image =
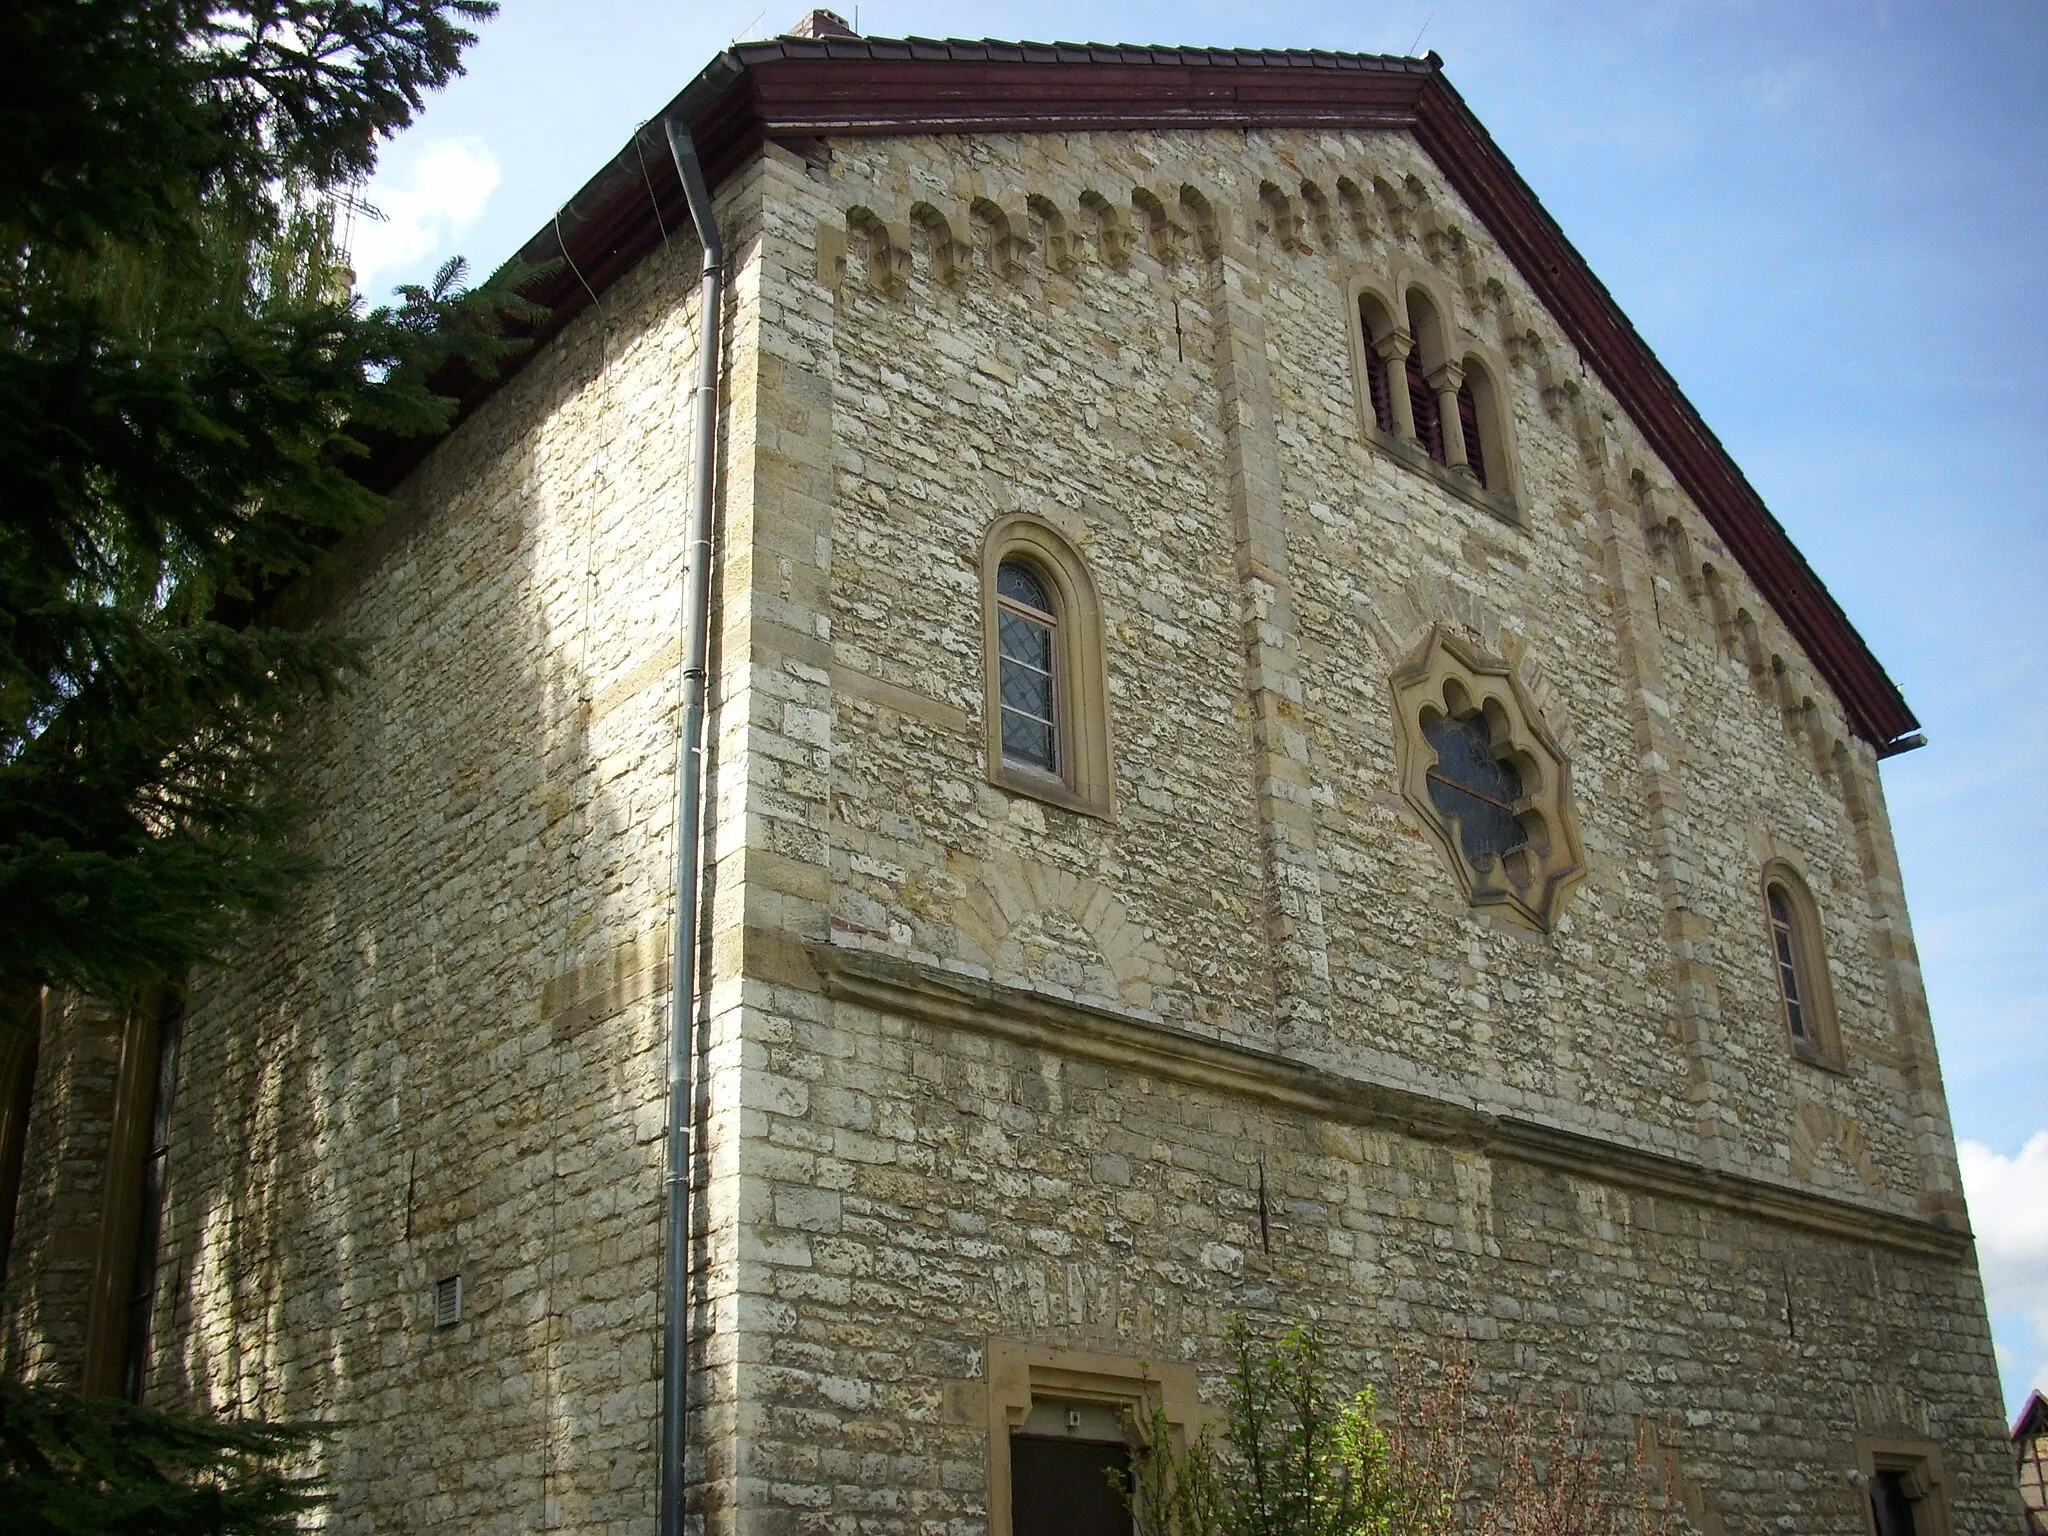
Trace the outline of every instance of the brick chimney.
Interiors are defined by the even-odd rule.
[[[858,36],[841,16],[830,10],[814,9],[802,17],[790,27],[785,35],[804,38],[814,38],[834,36],[851,37]]]

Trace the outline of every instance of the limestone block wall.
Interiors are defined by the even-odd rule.
[[[1213,1364],[1226,1313],[1324,1317],[1360,1370],[1400,1343],[1466,1350],[1501,1383],[1575,1384],[1605,1432],[1666,1421],[1701,1496],[1736,1530],[1787,1503],[1851,1530],[1843,1447],[1879,1430],[1941,1440],[1962,1493],[1960,1530],[1993,1530],[1996,1378],[1969,1256],[1906,1218],[1955,1211],[1951,1148],[1873,764],[1743,577],[1412,142],[1396,134],[1192,133],[840,141],[766,150],[719,198],[731,266],[709,741],[693,1496],[713,1531],[980,1529],[986,1492],[976,1364],[990,1336]],[[676,236],[556,339],[409,479],[396,517],[295,600],[317,622],[379,638],[370,672],[308,730],[309,844],[329,865],[285,920],[194,997],[176,1106],[153,1377],[155,1400],[350,1421],[328,1448],[337,1529],[649,1530],[653,1511],[664,1021],[680,543],[698,256]],[[1547,939],[1474,915],[1395,792],[1386,674],[1433,622],[1513,658],[1572,752],[1590,872]],[[985,774],[978,560],[985,526],[1010,511],[1043,517],[1086,557],[1102,598],[1117,785],[1113,820],[995,789]],[[1519,465],[1515,523],[1389,456],[1360,430],[1345,284],[1407,263],[1441,286],[1454,319],[1501,355]],[[1766,856],[1796,859],[1823,903],[1849,1070],[1824,1077],[1789,1059],[1770,995],[1756,882]],[[856,962],[969,987],[953,1011],[847,991]],[[1239,1053],[1204,1076],[1099,1043],[1122,1028]],[[1747,1205],[1626,1160],[1645,1152],[1762,1181]],[[1562,1173],[1527,1147],[1568,1130],[1636,1172]],[[431,1327],[433,1281],[464,1277],[465,1321]],[[1022,1035],[991,1024],[1020,995],[1054,1010]],[[1440,1103],[1456,1134],[1368,1109]],[[1336,1088],[1274,1091],[1297,1068]]]
[[[124,1022],[117,1012],[71,999],[52,998],[44,1010],[32,1103],[37,1106],[67,1105],[66,1113],[31,1115],[12,1247],[7,1263],[10,1303],[0,1317],[0,1362],[23,1377],[78,1391],[83,1389],[95,1268],[101,1244],[105,1160],[114,1135]]]
[[[669,914],[673,861],[677,630],[697,324],[699,253],[679,235],[572,324],[408,479],[392,518],[291,599],[297,617],[374,640],[368,669],[307,727],[304,793],[317,808],[306,843],[326,867],[264,937],[195,990],[170,1157],[150,1401],[348,1424],[322,1445],[322,1468],[340,1494],[327,1522],[333,1530],[643,1530],[654,1476]],[[434,1283],[457,1274],[464,1284],[461,1324],[434,1327]],[[745,262],[747,188],[728,188],[734,244]]]
[[[1940,1443],[1957,1533],[2011,1529],[2011,1472],[1973,1264],[1905,1242],[1827,1236],[1725,1207],[1498,1156],[1457,1138],[1423,1137],[1335,1091],[1315,1110],[1282,1103],[1302,1086],[1283,1072],[1207,1082],[1183,1045],[1152,1052],[1108,1015],[967,996],[945,1023],[947,980],[882,973],[899,1006],[840,997],[847,971],[826,964],[826,976],[761,994],[754,1022],[809,1094],[803,1106],[756,1117],[747,1156],[768,1190],[752,1276],[779,1314],[750,1374],[759,1429],[746,1455],[746,1521],[719,1529],[981,1530],[987,1489],[982,1350],[990,1337],[1217,1367],[1226,1318],[1314,1319],[1352,1379],[1386,1381],[1401,1359],[1470,1360],[1490,1401],[1520,1398],[1542,1414],[1565,1400],[1614,1456],[1625,1458],[1643,1426],[1677,1456],[1678,1490],[1703,1532],[1863,1532],[1865,1516],[1851,1471],[1859,1436],[1886,1435]]]
[[[1916,1223],[1954,1214],[1952,1153],[1872,761],[1706,527],[1428,164],[1398,135],[1182,134],[839,142],[765,154],[757,290],[763,352],[743,381],[755,434],[729,461],[733,559],[750,562],[722,632],[747,686],[724,706],[716,948],[741,956],[714,1096],[731,1110],[735,1251],[712,1529],[977,1528],[986,1487],[978,1360],[989,1336],[1215,1364],[1225,1314],[1325,1319],[1361,1370],[1399,1343],[1469,1350],[1503,1390],[1574,1383],[1617,1445],[1643,1414],[1670,1427],[1710,1529],[1859,1529],[1854,1444],[1877,1433],[1942,1443],[1962,1529],[2002,1530],[2008,1503],[1989,1338],[1968,1248]],[[1395,793],[1386,674],[1433,622],[1513,659],[1571,752],[1590,870],[1557,934],[1544,939],[1473,914]],[[978,558],[991,519],[1035,514],[1083,552],[1102,598],[1117,782],[1113,821],[995,789],[985,775]],[[1429,264],[1458,322],[1506,356],[1521,514],[1512,523],[1386,454],[1359,430],[1345,282],[1404,262]],[[1796,860],[1823,902],[1848,1070],[1827,1076],[1791,1059],[1769,990],[1759,877],[1766,857]],[[1188,1032],[1258,1059],[1327,1068],[1343,1089],[1480,1117],[1455,1136],[1342,1105],[1277,1110],[1232,1066],[1188,1095],[1098,1040],[1122,1027]],[[833,978],[856,964],[905,966],[951,996],[936,1024],[910,1003],[853,1002]],[[1288,222],[1274,179],[1375,188],[1357,218]],[[1680,546],[1715,569],[1725,622],[1672,610]],[[1762,670],[1730,658],[1737,604],[1763,639]],[[1547,1163],[1526,1149],[1550,1130],[1586,1137]],[[1009,998],[1036,1022],[1020,1034],[989,1023]]]
[[[1952,1156],[1871,756],[1749,584],[1455,193],[1405,133],[1174,134],[846,142],[803,178],[830,244],[791,284],[832,338],[815,362],[833,391],[837,447],[832,509],[833,929],[846,942],[1102,999],[1441,1092],[1901,1208],[1954,1209]],[[1555,934],[1540,938],[1470,910],[1396,788],[1387,676],[1437,622],[1514,661],[1570,752],[1588,870]],[[1043,806],[986,782],[976,565],[983,527],[1012,510],[1041,515],[1082,550],[1104,602],[1117,788],[1113,825]],[[1519,511],[1506,519],[1376,445],[1360,416],[1349,285],[1405,277],[1428,281],[1459,331],[1501,359]],[[1792,1059],[1776,1003],[1761,895],[1761,869],[1776,856],[1804,870],[1823,910],[1848,1070],[1832,1074]],[[1754,629],[1754,665],[1713,636],[1718,602],[1730,637]],[[1685,533],[1691,572],[1676,575],[1665,521]]]

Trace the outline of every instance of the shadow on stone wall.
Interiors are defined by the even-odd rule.
[[[681,551],[666,508],[687,450],[684,411],[661,390],[686,373],[694,323],[671,272],[653,263],[613,292],[414,474],[403,509],[294,601],[302,614],[377,639],[367,675],[305,728],[306,792],[319,806],[306,837],[327,868],[240,960],[199,982],[186,1031],[159,1271],[151,1402],[347,1424],[322,1450],[340,1529],[487,1521],[519,1528],[633,1518],[647,1509],[657,1377],[663,1079],[675,691],[672,637]],[[434,1282],[454,1274],[463,1280],[463,1320],[434,1327]]]

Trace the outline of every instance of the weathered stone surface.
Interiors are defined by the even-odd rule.
[[[697,1177],[697,1498],[713,1531],[979,1532],[986,1522],[985,1423],[969,1399],[991,1336],[1215,1366],[1229,1311],[1320,1319],[1346,1366],[1377,1373],[1397,1350],[1468,1354],[1497,1392],[1571,1390],[1619,1448],[1647,1414],[1724,1530],[1861,1530],[1853,1442],[1878,1431],[1940,1442],[1959,1532],[2004,1532],[2013,1513],[1990,1342],[1874,758],[1753,587],[1414,141],[1401,133],[1190,132],[844,140],[806,161],[772,147],[719,197],[734,260],[723,407],[705,887],[704,1153]],[[159,1399],[349,1421],[328,1448],[337,1529],[651,1531],[680,536],[696,259],[678,237],[613,288],[413,475],[399,516],[297,601],[324,625],[380,637],[372,674],[308,730],[324,875],[246,959],[202,984],[186,1029],[152,1374]],[[1587,872],[1549,935],[1474,912],[1398,793],[1388,673],[1436,623],[1513,662],[1569,756]],[[991,518],[1042,516],[1087,559],[1105,612],[1116,817],[1085,816],[995,787],[985,769],[978,557]],[[1459,326],[1506,360],[1516,518],[1380,446],[1359,414],[1346,282],[1429,273]],[[1846,1070],[1796,1061],[1779,1018],[1759,881],[1767,859],[1795,863],[1822,907]],[[831,990],[820,954],[959,979],[967,1002],[925,1013]],[[1200,1072],[1156,1054],[1089,1043],[1118,1018],[1219,1052]],[[1040,1004],[1031,1033],[995,1031],[973,989]],[[433,1280],[462,1273],[465,1322],[432,1329]],[[1293,224],[1263,186],[1321,189]],[[1274,1089],[1278,1060],[1339,1088]]]

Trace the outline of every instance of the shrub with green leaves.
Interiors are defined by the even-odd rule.
[[[1133,1428],[1141,1446],[1127,1491],[1137,1536],[1677,1536],[1689,1530],[1666,1496],[1650,1491],[1640,1450],[1631,1477],[1612,1474],[1598,1444],[1582,1436],[1577,1420],[1562,1409],[1539,1431],[1542,1416],[1480,1401],[1470,1366],[1459,1362],[1402,1376],[1389,1404],[1369,1386],[1345,1388],[1334,1379],[1321,1336],[1311,1327],[1294,1325],[1265,1342],[1238,1316],[1226,1332],[1227,1367],[1223,1413],[1183,1445],[1159,1406]]]

